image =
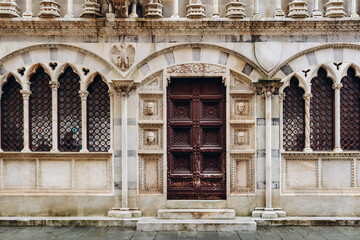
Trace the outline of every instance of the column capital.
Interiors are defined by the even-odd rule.
[[[138,83],[135,83],[134,80],[112,80],[112,82],[110,84],[116,93],[119,94],[124,97],[127,97],[131,91],[131,90],[136,89],[136,88],[138,85]]]
[[[79,93],[82,101],[85,101],[87,99],[89,92],[86,90],[80,90]]]
[[[60,85],[58,81],[50,81],[49,84],[50,86],[53,90],[57,90],[57,87],[58,89]]]
[[[265,99],[270,98],[273,96],[273,95],[279,88],[283,83],[280,82],[281,79],[277,78],[260,78],[257,83],[255,83],[256,88],[261,92]]]
[[[306,93],[308,94],[303,94],[303,99],[306,101],[308,101],[313,97],[312,93]]]
[[[112,97],[114,96],[114,90],[110,89],[109,91],[108,89],[109,96]]]
[[[21,93],[24,100],[28,100],[32,92],[29,90],[21,90],[20,93]]]
[[[332,85],[332,87],[334,90],[338,90],[342,88],[343,86],[343,84],[341,83],[336,83]]]

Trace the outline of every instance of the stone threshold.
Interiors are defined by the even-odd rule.
[[[77,226],[94,226],[127,227],[135,229],[139,220],[146,221],[152,220],[157,221],[156,219],[147,217],[135,218],[118,218],[98,216],[94,216],[90,217],[0,217],[0,226],[56,226],[60,227]],[[360,226],[360,217],[289,217],[272,219],[268,219],[245,217],[241,217],[242,221],[249,222],[255,222],[257,226]],[[191,220],[192,223],[197,220]]]

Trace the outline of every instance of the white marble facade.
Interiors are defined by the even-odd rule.
[[[340,105],[334,104],[334,148],[327,151],[316,151],[310,148],[310,108],[312,89],[311,81],[318,75],[319,68],[323,68],[334,85],[336,102],[341,93],[340,84],[351,66],[360,77],[359,19],[357,13],[357,0],[333,1],[269,1],[265,3],[254,0],[214,1],[141,1],[141,6],[128,1],[94,1],[72,0],[32,1],[0,0],[0,93],[11,75],[19,83],[24,94],[31,94],[29,80],[39,66],[49,75],[55,97],[59,76],[70,66],[80,79],[81,108],[83,143],[81,152],[63,153],[58,151],[56,121],[54,117],[52,151],[42,153],[29,151],[27,139],[28,131],[26,110],[24,116],[24,152],[7,152],[0,149],[0,211],[3,216],[46,215],[74,216],[91,215],[105,215],[113,208],[122,208],[131,211],[137,209],[145,216],[156,216],[158,210],[166,208],[169,203],[167,199],[167,87],[173,77],[220,77],[226,89],[226,198],[224,206],[235,210],[237,216],[250,216],[256,207],[281,208],[290,216],[359,216],[358,203],[360,197],[359,180],[360,151],[346,151],[341,147]],[[87,152],[87,89],[97,75],[109,86],[110,110],[110,148],[107,153]],[[300,151],[284,151],[283,104],[287,96],[283,93],[293,77],[297,78],[305,96],[305,147]],[[52,104],[53,115],[56,116],[57,100],[54,96]],[[28,103],[24,96],[24,111]],[[342,207],[332,208],[346,201]],[[125,8],[130,12],[122,13]]]

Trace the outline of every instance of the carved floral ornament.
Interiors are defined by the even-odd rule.
[[[112,61],[120,70],[125,72],[126,71],[131,67],[134,62],[135,58],[135,48],[133,45],[124,43],[120,43],[118,44],[114,44],[111,49],[110,52],[110,57]]]

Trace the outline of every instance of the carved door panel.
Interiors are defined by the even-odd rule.
[[[167,129],[168,179],[168,199],[225,199],[226,195],[225,158],[226,154],[225,133],[226,135],[225,108],[225,88],[219,78],[202,78],[198,79],[172,79],[168,89],[167,122]]]

